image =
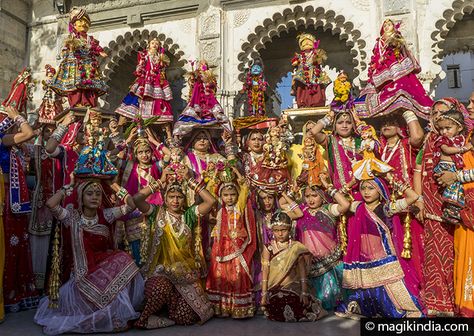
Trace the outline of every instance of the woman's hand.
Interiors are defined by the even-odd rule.
[[[444,172],[438,174],[434,174],[435,177],[439,185],[446,187],[453,184],[453,183],[457,182],[457,173],[455,172],[444,171]]]
[[[19,114],[18,110],[10,106],[6,107],[5,109],[9,118],[12,119],[12,120],[16,118]]]
[[[326,190],[333,186],[332,185],[328,180],[329,176],[325,173],[321,173],[319,176],[321,181],[321,183],[325,190]]]

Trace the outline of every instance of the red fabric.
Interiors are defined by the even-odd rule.
[[[464,146],[466,140],[463,135],[458,135],[453,138],[449,138],[445,136],[439,136],[435,139],[435,143],[434,162],[435,167],[440,161],[442,153],[441,146],[446,145],[444,146],[460,148]],[[454,154],[450,156],[452,160],[455,164],[458,170],[462,170],[464,166],[462,154]]]
[[[69,104],[71,107],[82,106],[96,107],[97,105],[98,94],[97,91],[92,90],[88,89],[78,89],[76,90],[68,93],[67,97],[68,99]]]
[[[454,301],[454,231],[455,226],[430,219],[425,219],[424,224],[424,240],[425,258],[423,266],[424,282],[424,292],[425,304],[429,314],[432,312],[446,312],[451,313],[455,312]],[[442,205],[443,201],[441,195],[438,191],[439,187],[433,177],[432,173],[434,166],[433,156],[434,150],[434,141],[437,135],[430,132],[426,141],[423,156],[422,182],[423,194],[425,202],[425,212],[441,217],[442,213]]]
[[[28,217],[26,214],[16,215],[11,212],[10,205],[9,182],[4,183],[5,189],[5,200],[3,214],[5,241],[5,259],[3,291],[5,305],[19,304],[22,300],[38,296],[37,295],[31,260],[31,253],[28,232]]]
[[[297,107],[320,107],[325,106],[326,100],[325,89],[318,85],[314,85],[310,87],[305,86],[304,84],[298,81],[295,81],[296,93]]]
[[[23,69],[22,73],[16,78],[12,84],[11,89],[7,97],[3,102],[2,105],[6,107],[11,106],[17,109],[20,113],[25,112],[26,108],[26,104],[28,99],[28,81],[30,80],[18,83],[20,76],[26,71]]]

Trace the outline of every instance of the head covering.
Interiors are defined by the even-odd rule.
[[[369,180],[365,180],[361,182],[359,188],[361,188],[363,183],[368,183],[375,187],[379,193],[385,201],[389,201],[389,195],[390,195],[388,186],[385,180],[381,178],[377,177],[372,178],[374,179]]]
[[[464,122],[467,130],[469,133],[474,127],[474,120],[471,119],[467,110],[466,107],[455,98],[451,97],[446,97],[438,100],[433,103],[432,108],[438,104],[443,104],[447,106],[447,107],[451,109],[455,108],[457,111],[461,112],[464,118]]]
[[[313,185],[309,186],[309,185],[304,187],[304,190],[309,189],[315,192],[322,198],[323,202],[323,204],[330,203],[331,201],[330,197],[323,189],[316,185]]]
[[[94,186],[94,187],[98,187],[101,191],[104,196],[105,194],[103,188],[100,182],[100,181],[94,179],[90,179],[82,182],[78,185],[77,190],[77,194],[79,210],[81,213],[83,210],[83,194],[86,190],[88,188]]]
[[[79,20],[84,19],[89,23],[90,26],[91,21],[89,16],[84,8],[74,7],[73,7],[69,14],[70,21],[69,24],[68,28],[70,33],[78,34],[76,33],[78,33],[74,27],[74,23]]]
[[[250,132],[243,137],[242,140],[243,147],[245,151],[249,152],[249,143],[250,139],[253,134],[261,134],[263,139],[264,139],[264,133],[260,130],[250,130]]]
[[[210,153],[213,154],[218,152],[216,145],[213,143],[211,133],[206,129],[198,129],[194,130],[190,139],[185,147],[185,151],[187,151],[193,147],[193,143],[195,139],[200,133],[204,133],[206,137],[210,143]]]
[[[138,137],[134,142],[133,149],[133,153],[135,156],[135,158],[139,147],[144,146],[148,146],[151,150],[152,148],[150,141],[147,138],[143,137]]]
[[[47,75],[50,73],[54,75],[56,72],[56,71],[50,64],[46,64],[45,66],[46,74]]]
[[[386,22],[390,22],[392,23],[394,27],[394,31],[400,34],[399,27],[400,29],[400,22],[396,23],[391,19],[385,19],[382,24],[380,30],[380,35],[381,37],[384,33],[384,25]]]

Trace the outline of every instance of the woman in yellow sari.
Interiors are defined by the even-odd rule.
[[[148,246],[148,253],[142,272],[146,279],[145,288],[145,306],[139,319],[135,325],[140,328],[151,329],[175,325],[188,325],[196,323],[204,323],[214,315],[213,308],[203,290],[201,279],[205,267],[201,241],[201,226],[200,219],[210,212],[216,201],[205,188],[204,182],[198,182],[189,176],[189,171],[188,167],[182,167],[178,173],[187,183],[194,193],[204,200],[200,204],[185,208],[186,193],[180,183],[176,182],[169,183],[164,194],[164,206],[149,204],[146,200],[149,195],[158,191],[161,184],[157,181],[151,181],[148,186],[137,193],[134,197],[137,207],[147,218],[150,228],[149,241],[144,241]],[[166,307],[168,311],[167,318],[156,316]],[[164,175],[170,175],[175,173],[168,167],[164,171]]]

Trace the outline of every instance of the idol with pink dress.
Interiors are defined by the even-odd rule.
[[[222,107],[219,103],[216,98],[217,83],[216,78],[206,61],[201,60],[198,65],[197,69],[192,71],[190,75],[189,82],[191,86],[190,90],[191,94],[188,104],[182,112],[174,126],[173,135],[175,136],[182,137],[191,132],[191,130],[205,126],[221,125],[225,130],[230,131],[232,128],[229,120]]]
[[[389,114],[400,109],[405,110],[412,110],[419,118],[428,119],[431,107],[433,103],[432,99],[428,95],[416,75],[421,69],[417,61],[408,49],[405,40],[399,30],[399,24],[395,25],[392,20],[386,19],[380,31],[380,36],[376,42],[368,71],[369,80],[367,85],[361,92],[360,97],[356,103],[358,115],[362,118],[372,117]]]
[[[135,73],[136,79],[130,87],[130,91],[115,112],[127,118],[133,119],[136,115],[140,115],[144,120],[153,117],[159,117],[158,122],[173,122],[173,112],[170,102],[172,99],[172,92],[168,81],[166,77],[166,68],[170,65],[170,60],[160,42],[156,37],[148,42],[147,50],[138,52],[138,62]]]

